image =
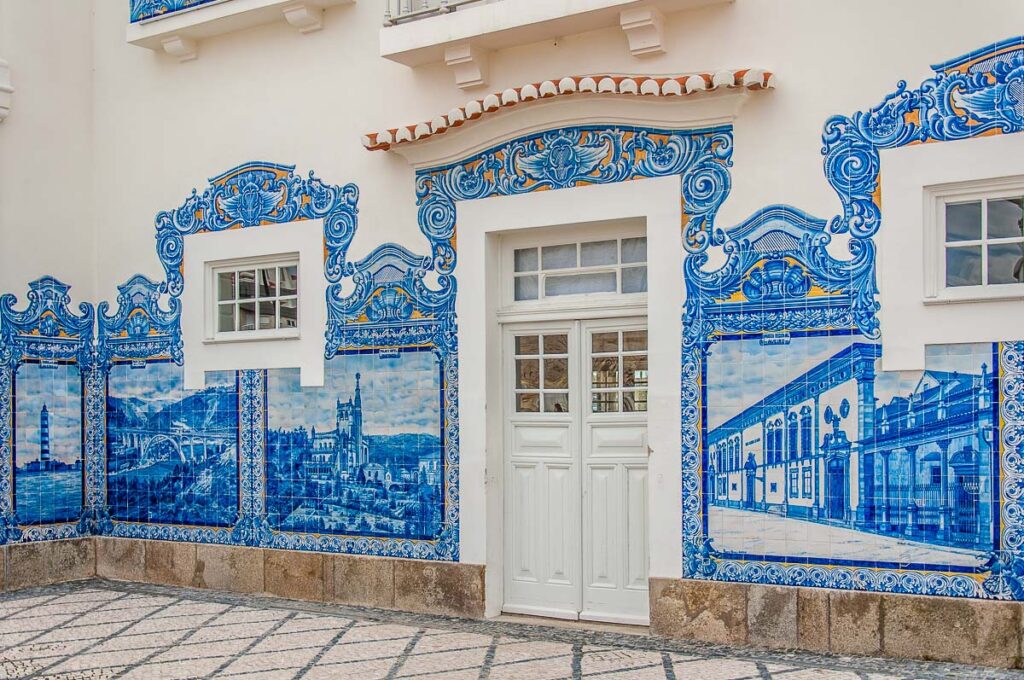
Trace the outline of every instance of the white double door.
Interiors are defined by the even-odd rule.
[[[504,331],[505,418],[504,437],[505,479],[504,611],[562,618],[648,624],[648,548],[647,333],[644,319],[615,319],[505,326]]]

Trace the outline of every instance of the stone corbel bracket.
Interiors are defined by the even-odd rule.
[[[12,85],[10,67],[7,61],[0,59],[0,123],[9,115],[12,104],[14,89]]]
[[[323,26],[325,8],[351,4],[356,0],[249,0],[243,3],[223,2],[200,5],[190,9],[168,13],[128,25],[126,38],[129,43],[157,51],[162,51],[182,62],[193,60],[198,56],[199,44],[205,39],[259,25],[277,22],[283,20],[303,34],[319,31]]]
[[[636,57],[642,57],[656,55],[665,53],[664,40],[664,14],[655,7],[642,7],[634,9],[625,10],[620,13],[620,25],[627,37],[631,54]]]

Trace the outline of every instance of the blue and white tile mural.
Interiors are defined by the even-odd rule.
[[[340,353],[327,362],[324,388],[300,388],[298,370],[268,370],[267,509],[270,527],[289,532],[398,537],[408,539],[437,539],[441,532],[443,474],[441,364],[434,351],[411,350],[383,354],[373,351]]]
[[[82,378],[78,366],[66,363],[54,364],[27,362],[18,367],[15,376],[16,407],[15,412],[14,479],[14,505],[17,518],[21,524],[38,524],[77,521],[81,515],[83,506],[83,471],[82,450],[83,393]]]
[[[991,435],[997,407],[994,347],[990,344],[930,348],[925,371],[911,375],[880,372],[880,345],[847,332],[796,336],[780,342],[775,338],[724,339],[710,347],[707,360],[707,422],[708,536],[723,556],[786,556],[804,561],[896,567],[919,565],[940,569],[973,568],[998,544],[998,496],[994,491],[998,463]]]
[[[824,175],[841,200],[842,214],[821,220],[790,206],[771,205],[728,230],[716,224],[716,214],[729,193],[733,137],[729,126],[687,131],[592,125],[532,133],[448,166],[417,171],[419,225],[430,246],[426,256],[386,243],[357,263],[345,259],[356,227],[358,189],[295,174],[292,166],[253,161],[227,171],[156,219],[157,250],[166,280],[134,277],[120,287],[115,313],[107,302],[71,310],[68,287],[49,276],[31,283],[24,310],[12,295],[0,296],[0,541],[38,540],[90,533],[447,560],[459,560],[459,447],[457,329],[455,316],[457,204],[461,201],[662,176],[680,177],[686,298],[682,344],[682,571],[691,578],[1024,600],[1024,466],[1024,342],[930,348],[922,373],[886,374],[882,369],[873,237],[881,225],[878,173],[880,149],[1024,131],[1019,84],[1024,63],[1024,40],[1016,37],[933,67],[934,75],[915,89],[902,83],[875,108],[826,120],[823,136]],[[182,389],[181,293],[184,240],[194,234],[307,220],[323,219],[328,320],[325,335],[326,385],[301,389],[297,370],[244,371],[210,376],[204,390]]]
[[[106,451],[107,507],[111,519],[122,521],[205,526],[231,526],[238,520],[239,428],[237,375],[233,371],[208,373],[204,390],[183,389],[183,368],[169,361],[138,363],[123,362],[112,365],[107,376],[106,419]]]

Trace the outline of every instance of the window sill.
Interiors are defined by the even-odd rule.
[[[246,333],[237,337],[232,337],[226,335],[203,339],[203,343],[207,345],[216,345],[242,343],[296,340],[301,339],[301,333],[296,331],[285,333],[270,332],[264,333]]]
[[[955,293],[943,292],[934,297],[927,297],[922,300],[923,304],[927,306],[936,306],[965,303],[997,302],[1014,301],[1024,301],[1024,285],[1011,287],[1004,291],[966,291]]]

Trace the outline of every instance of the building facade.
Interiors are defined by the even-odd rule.
[[[1024,74],[1023,8],[1017,2],[756,0],[417,1],[321,0],[0,0],[0,544],[122,546],[154,556],[192,550],[176,563],[224,566],[222,587],[243,587],[243,559],[286,573],[261,583],[307,583],[288,570],[315,563],[335,576],[310,598],[480,616],[511,613],[648,625],[661,634],[726,642],[1018,665],[1024,578],[1021,446],[1024,429],[1024,181]],[[931,607],[982,626],[930,626],[920,612]],[[843,634],[847,607],[866,607],[860,637]]]

